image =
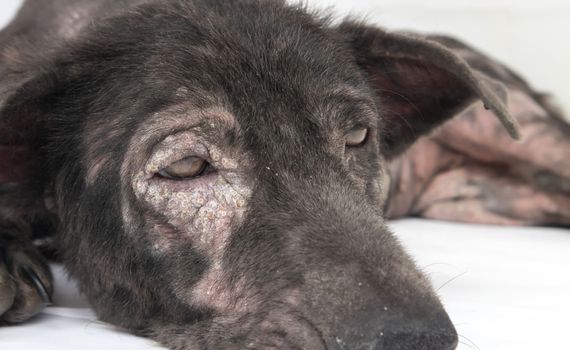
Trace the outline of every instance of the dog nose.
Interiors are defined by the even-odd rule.
[[[326,344],[328,350],[452,350],[456,348],[458,341],[457,333],[449,317],[436,296],[426,284],[421,288],[410,285],[403,285],[401,280],[388,288],[381,288],[389,283],[379,286],[369,282],[358,269],[336,268],[329,270],[335,272],[334,278],[326,276],[324,272],[319,273],[319,279],[312,279],[311,285],[314,289],[308,291],[308,295],[312,296],[306,304],[312,321],[319,330]]]
[[[458,339],[457,333],[452,323],[446,313],[442,311],[430,317],[404,318],[393,315],[387,316],[390,312],[382,308],[378,309],[370,308],[347,324],[342,336],[335,336],[331,343],[330,350],[429,350],[452,350],[457,347]]]

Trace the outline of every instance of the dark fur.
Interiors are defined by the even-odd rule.
[[[502,86],[470,69],[465,62],[437,43],[419,37],[390,33],[349,21],[337,27],[299,8],[285,6],[279,1],[166,1],[52,1],[28,1],[17,19],[1,33],[0,130],[1,150],[19,151],[23,155],[5,160],[0,196],[0,235],[7,242],[12,236],[28,245],[32,238],[52,234],[61,259],[102,319],[155,339],[174,349],[325,349],[453,349],[457,341],[455,331],[431,287],[387,229],[382,216],[385,190],[381,182],[387,160],[399,154],[415,139],[455,114],[475,99],[481,99],[500,116],[513,135],[517,134],[500,99]],[[208,106],[213,96],[233,113],[240,127],[217,137],[252,160],[242,171],[254,186],[245,218],[233,231],[223,257],[224,278],[235,287],[244,279],[246,292],[230,288],[231,301],[238,304],[243,292],[256,303],[247,313],[236,311],[221,314],[216,308],[194,305],[179,294],[193,289],[212,263],[189,242],[181,240],[167,255],[156,254],[151,248],[155,236],[149,222],[168,227],[162,215],[141,204],[126,188],[121,167],[135,130],[157,112],[175,103],[177,88],[186,87],[193,104]],[[35,300],[34,308],[15,305],[3,318],[19,322],[38,311],[38,299],[23,281],[14,297]],[[372,128],[366,145],[355,149],[334,148],[354,125]],[[69,33],[62,25],[79,8],[89,23]],[[29,252],[30,262],[50,290],[50,277],[36,252]],[[136,210],[128,225],[123,219],[121,203],[124,197]],[[8,272],[18,278],[17,260],[7,262]],[[141,144],[140,155],[147,156],[152,146]],[[1,243],[12,257],[9,244]]]

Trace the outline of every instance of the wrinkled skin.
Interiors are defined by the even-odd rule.
[[[390,172],[394,180],[392,184],[392,194],[387,213],[392,218],[413,215],[442,220],[501,225],[570,225],[570,164],[568,158],[563,156],[570,152],[568,125],[547,115],[542,109],[535,109],[536,115],[520,110],[525,139],[518,144],[504,138],[495,130],[503,128],[487,118],[489,112],[482,107],[473,107],[428,138],[421,140],[410,149],[407,154],[390,165]],[[519,102],[524,106],[530,102],[528,96],[519,96],[525,100]],[[468,135],[475,129],[478,133],[477,140]]]
[[[171,349],[454,349],[457,334],[431,286],[388,229],[384,218],[411,215],[484,223],[568,225],[568,124],[520,79],[500,65],[449,38],[402,35],[348,21],[337,26],[279,1],[201,1],[137,0],[107,1],[29,0],[14,22],[0,34],[0,207],[0,316],[4,322],[19,323],[40,312],[52,293],[51,276],[37,245],[61,259],[102,319],[158,341]],[[204,160],[208,165],[199,176],[177,179],[162,176],[166,168],[188,157]],[[368,129],[366,140],[355,146],[346,143],[352,131]],[[510,115],[519,121],[524,139],[518,144],[509,138],[519,132]]]
[[[503,225],[545,225],[570,226],[570,129],[570,125],[548,96],[536,93],[522,80],[508,69],[465,45],[449,38],[433,37],[451,47],[473,66],[480,67],[488,74],[502,81],[508,87],[508,109],[521,125],[523,140],[514,142],[502,132],[502,126],[493,118],[489,118],[491,113],[479,104],[470,107],[431,135],[419,141],[401,157],[390,164],[391,189],[387,207],[387,216],[394,218],[413,215],[442,220]]]

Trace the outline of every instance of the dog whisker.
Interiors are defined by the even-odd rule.
[[[460,343],[465,345],[473,349],[477,350],[481,350],[473,341],[465,336],[458,334],[459,338],[461,338],[459,341]]]
[[[467,274],[468,272],[469,271],[465,271],[461,273],[460,273],[453,277],[449,279],[437,288],[436,291],[439,291],[446,286],[459,278]]]

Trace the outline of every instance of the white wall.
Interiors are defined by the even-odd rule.
[[[570,112],[570,24],[570,1],[566,0],[354,0],[350,1],[334,0],[309,0],[308,3],[324,7],[333,5],[339,12],[363,15],[371,21],[390,28],[409,29],[432,32],[450,33],[470,43],[506,63],[522,74],[538,89],[554,93],[566,110]]]
[[[345,14],[352,13],[359,16],[364,16],[373,22],[387,27],[446,33],[451,33],[473,44],[510,65],[529,79],[537,88],[554,93],[560,100],[566,110],[570,112],[570,44],[567,38],[570,34],[570,1],[565,0],[404,0],[303,0],[311,5],[319,8],[334,6],[336,13]],[[22,0],[0,0],[0,26],[6,23]]]
[[[4,26],[6,24],[23,1],[19,0],[0,0],[0,27]]]

